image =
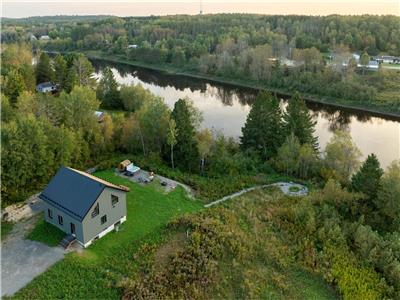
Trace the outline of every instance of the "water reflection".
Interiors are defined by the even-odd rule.
[[[236,138],[240,136],[242,127],[252,104],[257,94],[256,90],[181,76],[166,74],[142,68],[133,67],[128,65],[93,61],[97,74],[106,66],[110,66],[118,82],[122,84],[140,83],[155,94],[164,98],[167,105],[172,108],[175,102],[180,98],[189,97],[202,112],[204,117],[203,126],[222,132],[226,135]],[[377,114],[362,112],[350,109],[344,109],[329,105],[311,102],[306,103],[316,123],[316,132],[322,149],[328,141],[334,131],[339,129],[348,131],[357,145],[361,150],[364,157],[370,153],[376,153],[383,166],[387,166],[393,159],[400,159],[400,118],[390,117],[382,117]],[[285,107],[288,101],[284,96],[281,101],[281,107]]]

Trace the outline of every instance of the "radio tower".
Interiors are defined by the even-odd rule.
[[[203,13],[202,0],[200,0],[200,15],[204,14]]]

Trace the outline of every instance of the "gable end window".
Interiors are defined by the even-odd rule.
[[[61,225],[63,225],[63,217],[59,215],[58,216],[58,223]]]
[[[105,215],[101,217],[101,224],[103,224],[107,222],[107,216]]]
[[[91,215],[93,219],[95,217],[99,214],[99,203],[97,203],[93,210]]]
[[[52,210],[48,209],[48,217],[51,219],[53,219]]]
[[[117,196],[113,195],[111,195],[111,202],[113,207],[116,207],[114,206],[118,203],[119,199]]]

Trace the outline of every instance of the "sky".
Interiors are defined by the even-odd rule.
[[[240,0],[225,0],[191,1],[179,0],[169,1],[165,0],[147,1],[140,0],[110,1],[103,0],[97,1],[92,0],[86,1],[72,0],[68,1],[54,0],[39,1],[35,0],[26,1],[12,0],[2,0],[2,16],[16,18],[32,16],[63,15],[105,15],[128,16],[166,15],[179,14],[198,14],[201,6],[204,14],[217,13],[248,13],[271,14],[289,14],[318,15],[341,14],[346,15],[371,14],[386,15],[384,14],[400,15],[400,0],[280,0],[252,0],[248,1]]]

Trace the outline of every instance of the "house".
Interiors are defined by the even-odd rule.
[[[126,194],[129,190],[127,187],[116,185],[96,177],[85,172],[62,166],[40,195],[39,198],[43,200],[45,205],[45,220],[70,235],[75,237],[78,242],[84,247],[88,246],[94,241],[102,237],[117,226],[125,221],[127,212],[126,205]]]
[[[391,56],[387,56],[383,55],[385,56],[381,56],[381,59],[383,63],[395,64],[400,62],[400,57]]]
[[[360,59],[360,55],[356,53],[353,53],[352,56],[356,61],[357,63]]]
[[[51,82],[44,82],[37,85],[36,88],[37,91],[42,93],[55,92],[57,91],[58,87],[57,85]]]
[[[97,119],[99,123],[103,122],[104,120],[105,113],[100,111],[95,111],[94,114]]]
[[[50,38],[48,35],[43,35],[41,36],[40,36],[39,40],[47,41],[51,39]]]
[[[359,63],[357,65],[358,68],[365,68],[367,70],[373,71],[377,71],[379,68],[379,63],[380,62],[371,60],[367,65],[363,65]]]

